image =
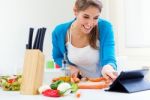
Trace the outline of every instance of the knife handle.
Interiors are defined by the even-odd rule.
[[[45,35],[46,29],[47,28],[42,28],[40,40],[39,47],[40,50],[43,51],[43,44]]]
[[[38,47],[38,40],[40,32],[40,29],[38,29],[35,39],[33,47],[33,49],[37,49]]]
[[[32,49],[32,40],[34,29],[32,28],[30,28],[29,33],[28,45],[28,49]]]

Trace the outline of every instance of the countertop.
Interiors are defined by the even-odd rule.
[[[150,90],[144,91],[133,93],[127,94],[129,93],[123,93],[113,92],[109,92],[102,90],[95,90],[83,89],[79,89],[81,90],[77,91],[81,93],[81,97],[80,98],[76,98],[75,94],[70,94],[66,96],[57,98],[47,97],[40,95],[22,95],[18,92],[8,91],[2,91],[0,88],[0,99],[3,100],[135,100],[133,99],[138,100],[148,100],[149,97],[150,99]]]
[[[87,89],[79,89],[78,92],[80,92],[81,95],[80,98],[76,98],[75,94],[70,94],[66,96],[57,98],[47,97],[46,97],[42,95],[21,95],[20,92],[8,91],[2,91],[1,87],[0,89],[0,100],[148,100],[149,97],[150,99],[150,90],[143,91],[139,92],[131,93],[126,93],[110,92],[106,91],[101,89],[102,90],[98,89],[91,89],[93,90]],[[54,71],[56,70],[52,71],[45,71],[45,75],[44,80],[48,80],[46,81],[44,81],[44,83],[49,84],[50,81],[49,81],[51,78],[52,80],[55,75],[55,77],[59,77],[57,76],[61,74],[63,75],[63,73],[59,70]]]

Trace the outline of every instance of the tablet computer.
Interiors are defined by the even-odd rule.
[[[135,92],[141,91],[148,90],[150,89],[150,83],[149,81],[144,79],[145,75],[148,73],[149,69],[141,69],[137,70],[123,71],[122,71],[115,81],[111,84],[113,85],[110,85],[110,87],[107,91],[122,92],[130,93]]]

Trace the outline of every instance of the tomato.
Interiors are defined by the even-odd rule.
[[[12,83],[16,81],[16,79],[10,79],[6,82],[11,83]]]

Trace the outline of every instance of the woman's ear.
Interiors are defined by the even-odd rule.
[[[73,9],[74,15],[77,16],[78,12],[76,7],[74,5]]]

